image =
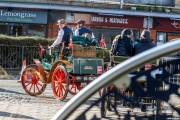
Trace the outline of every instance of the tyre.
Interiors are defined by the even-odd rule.
[[[40,79],[41,79],[41,76],[38,71],[38,66],[36,65],[30,65],[26,67],[22,74],[21,79],[22,84],[23,88],[27,94],[31,95],[32,96],[41,95],[39,94],[43,93],[46,87],[46,84],[42,83]]]
[[[104,118],[106,117],[106,113],[107,111],[106,106],[106,102],[105,101],[107,100],[103,99],[101,101],[101,117]],[[106,94],[106,89],[103,89],[102,96]]]
[[[106,96],[104,100],[103,98],[101,101],[101,117],[104,118],[106,117],[107,110],[110,111],[111,111],[111,106],[109,100],[108,102],[106,98],[108,98],[108,96]],[[102,96],[101,97],[105,95],[106,95],[107,91],[108,93],[109,88],[103,88],[102,91]]]
[[[57,66],[53,73],[52,78],[52,87],[53,93],[55,98],[62,101],[65,99],[68,93],[67,87],[68,89],[69,85],[67,83],[69,82],[67,82],[69,79],[68,74],[64,66],[58,65],[60,66]]]
[[[68,89],[70,94],[75,95],[82,89],[80,85],[82,84],[80,83],[69,83],[69,81],[67,81],[68,83],[67,84],[69,85],[69,89]]]

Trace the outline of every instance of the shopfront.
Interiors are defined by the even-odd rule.
[[[74,23],[74,15],[73,13],[61,12],[57,11],[59,12],[50,11],[52,12],[48,12],[48,26],[47,37],[50,38],[55,38],[57,37],[59,28],[57,24],[57,21],[61,19],[66,19],[67,24],[68,22],[68,27],[70,27],[74,32],[76,28],[76,25]]]
[[[176,38],[180,38],[180,21],[170,20],[172,19],[159,18],[155,18],[153,19],[153,23],[154,25],[153,30],[156,30],[156,43],[157,45],[161,45],[171,40]]]
[[[93,32],[95,36],[96,37],[100,38],[102,35],[102,33],[106,40],[107,49],[108,48],[110,48],[113,40],[114,39],[116,35],[120,34],[123,29],[128,28],[133,30],[134,35],[133,39],[139,39],[140,35],[140,30],[144,28],[143,27],[144,17],[125,16],[109,16],[105,15],[89,14],[75,14],[75,21],[77,21],[79,19],[84,19],[86,22],[86,26],[88,26]]]
[[[35,36],[46,37],[46,33],[47,17],[47,12],[32,11],[20,10],[15,10],[9,11],[5,9],[1,9],[0,12],[0,34],[2,34],[10,36]]]

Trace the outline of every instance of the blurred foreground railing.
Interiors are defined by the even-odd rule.
[[[56,113],[52,120],[64,120],[68,118],[74,111],[100,89],[113,83],[118,81],[118,86],[124,86],[124,81],[125,83],[129,81],[131,84],[131,82],[127,77],[127,73],[133,69],[152,60],[156,59],[165,55],[175,52],[179,50],[180,43],[177,39],[177,41],[170,42],[163,45],[144,52],[129,59],[116,66],[112,69],[108,71],[104,74],[102,75],[92,82],[82,90],[76,95]],[[170,90],[174,93],[173,89]],[[177,95],[177,91],[175,91],[176,93]],[[178,88],[177,85],[176,88]],[[165,94],[168,95],[170,94]],[[180,111],[178,111],[179,112],[180,114]]]

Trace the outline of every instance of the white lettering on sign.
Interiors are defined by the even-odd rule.
[[[180,28],[180,23],[173,21],[175,22],[171,23],[175,28]]]
[[[104,18],[102,17],[93,17],[95,16],[91,17],[91,21],[94,22],[104,22]]]
[[[128,19],[116,18],[109,18],[109,22],[112,23],[117,23],[124,24],[128,24]]]
[[[22,19],[25,18],[29,18],[32,17],[30,18],[36,17],[36,14],[34,13],[19,13],[10,11],[6,12],[3,12],[3,10],[1,10],[0,16],[5,16],[12,17],[10,16],[14,17],[12,16],[19,17]]]
[[[108,22],[108,18],[106,16],[105,21],[106,22]]]
[[[91,22],[99,22],[110,23],[123,24],[128,24],[128,19],[119,18],[115,18],[109,17],[111,18],[105,17],[98,17],[92,16],[91,18]]]

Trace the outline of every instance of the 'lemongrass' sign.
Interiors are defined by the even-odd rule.
[[[5,22],[11,22],[26,23],[33,23],[46,24],[47,22],[47,12],[43,12],[31,11],[25,11],[15,10],[11,11],[5,10],[0,10],[0,21]]]

